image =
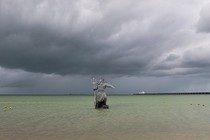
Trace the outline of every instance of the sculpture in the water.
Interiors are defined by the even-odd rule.
[[[110,107],[106,104],[107,100],[107,96],[105,92],[105,90],[107,87],[110,88],[115,88],[114,86],[105,82],[104,79],[100,79],[100,80],[101,81],[97,82],[93,80],[93,85],[94,95],[96,90],[97,92],[95,98],[94,96],[95,100],[94,98],[95,102],[95,108],[108,108]]]

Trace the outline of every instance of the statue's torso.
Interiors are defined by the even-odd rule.
[[[99,83],[98,86],[98,92],[104,92],[106,87],[106,84],[104,83]]]
[[[106,93],[104,92],[106,87],[106,84],[104,83],[99,83],[97,87],[98,87],[98,92],[96,98],[97,101],[102,101],[106,99]]]

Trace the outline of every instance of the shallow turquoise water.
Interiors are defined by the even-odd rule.
[[[156,95],[147,96],[143,95],[141,96],[108,96],[108,104],[111,109],[98,110],[94,109],[92,96],[0,96],[0,140],[64,140],[116,140],[125,140],[129,139],[136,140],[193,140],[210,140],[210,95]]]

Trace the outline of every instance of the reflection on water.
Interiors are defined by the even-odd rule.
[[[210,140],[210,110],[209,95],[170,95],[162,96],[109,96],[108,103],[111,109],[98,110],[94,109],[92,96],[0,96],[0,117],[0,140],[59,140],[57,139],[66,140],[72,139],[83,140],[125,140],[129,139],[136,140],[169,140],[179,140],[183,139],[188,140]],[[11,107],[13,109],[7,109]]]

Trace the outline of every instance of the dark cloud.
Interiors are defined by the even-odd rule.
[[[35,73],[27,72],[22,70],[14,69],[9,69],[1,68],[0,66],[0,78],[1,76],[0,83],[0,94],[18,93],[25,94],[68,94],[77,93],[92,94],[92,88],[91,81],[90,77],[78,76],[62,76],[54,74],[49,74]]]
[[[119,29],[121,23],[118,22],[126,19],[123,14],[120,19],[113,18],[112,19],[110,13],[102,13],[103,15],[97,14],[97,7],[84,7],[91,5],[87,3],[76,6],[81,2],[67,2],[68,5],[74,5],[79,10],[68,10],[66,14],[61,8],[65,7],[64,3],[58,5],[57,9],[52,9],[48,4],[54,5],[54,2],[44,1],[35,2],[32,4],[28,2],[24,6],[17,2],[7,1],[3,1],[2,4],[1,26],[0,55],[0,65],[9,68],[17,68],[33,72],[63,74],[85,74],[85,75],[93,73],[98,74],[123,73],[129,72],[133,73],[137,70],[127,69],[133,66],[133,64],[140,66],[144,66],[143,61],[139,62],[127,54],[126,50],[113,46],[106,42],[106,40],[112,33]],[[130,58],[126,62],[120,61],[121,57]],[[65,18],[61,17],[69,16],[66,24],[61,22],[65,22]],[[105,16],[96,24],[98,17]],[[88,18],[82,14],[86,14],[91,18],[86,20],[83,18]],[[45,9],[42,8],[44,7],[49,8],[47,15]],[[56,14],[62,18],[60,19],[56,19]],[[111,18],[110,22],[106,22],[107,18]],[[109,69],[104,69],[104,67],[109,67]],[[26,8],[27,5],[31,8]],[[76,17],[75,22],[73,19]],[[10,6],[9,3],[13,3]],[[82,11],[86,9],[86,12]]]
[[[198,32],[202,32],[209,33],[210,31],[210,13],[209,15],[210,9],[209,11],[210,7],[210,3],[206,5],[202,8],[202,9],[200,13],[200,17],[198,22],[197,25],[197,30]]]
[[[1,87],[9,87],[26,89],[32,89],[32,87],[42,90],[46,87],[50,88],[50,85],[60,85],[57,83],[62,83],[58,89],[61,89],[68,86],[66,82],[74,83],[70,76],[75,80],[81,75],[87,83],[91,75],[114,77],[123,80],[126,75],[128,80],[133,79],[127,77],[149,77],[150,80],[158,80],[150,77],[157,77],[162,81],[170,83],[168,79],[173,79],[173,76],[188,76],[196,75],[200,76],[209,75],[209,57],[207,53],[210,43],[208,34],[200,34],[197,32],[209,32],[209,4],[206,4],[206,0],[199,2],[195,0],[187,0],[181,1],[171,0],[167,1],[159,0],[142,1],[134,0],[128,1],[114,0],[108,0],[104,1],[100,0],[63,0],[59,1],[55,0],[21,0],[17,1],[11,0],[1,0],[0,5],[0,66],[3,70],[0,73],[9,73],[10,76],[4,76]],[[58,82],[49,82],[57,79]],[[15,80],[17,74],[21,75]],[[135,80],[143,83],[145,81]],[[38,83],[43,83],[43,87]],[[67,79],[62,76],[67,76]],[[161,77],[165,76],[165,79]],[[172,78],[166,78],[172,76]]]

